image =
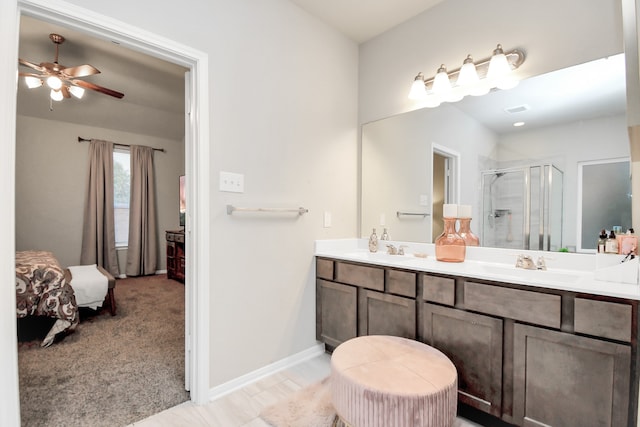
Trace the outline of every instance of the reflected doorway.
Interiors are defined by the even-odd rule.
[[[432,212],[431,243],[444,231],[443,210],[444,204],[458,203],[458,196],[459,192],[457,187],[459,180],[457,177],[457,166],[459,163],[459,154],[455,152],[434,144],[432,148]]]

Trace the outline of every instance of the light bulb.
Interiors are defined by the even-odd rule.
[[[51,89],[58,90],[62,87],[62,82],[58,77],[54,76],[51,76],[47,78],[47,84]]]
[[[427,95],[426,87],[425,84],[423,74],[420,72],[415,78],[410,91],[409,96],[408,94],[409,99],[417,100],[424,99]]]
[[[34,88],[42,86],[43,82],[42,80],[36,77],[32,76],[25,76],[25,82],[28,88]]]
[[[50,98],[55,101],[62,101],[64,97],[61,91],[52,89],[50,92]]]
[[[464,60],[463,65],[460,70],[458,76],[456,83],[457,86],[470,86],[476,84],[479,80],[475,65],[471,56],[472,55],[468,55],[466,59]]]
[[[74,96],[79,99],[80,99],[83,97],[85,90],[82,88],[78,86],[74,86],[72,85],[70,86],[69,87],[69,92]]]
[[[433,85],[433,92],[437,95],[445,96],[447,94],[451,92],[451,85],[446,69],[443,64],[442,64],[434,78]]]
[[[490,60],[489,67],[487,73],[487,78],[492,88],[499,85],[502,80],[511,73],[511,68],[500,44],[498,44],[496,49],[493,51],[493,55]]]

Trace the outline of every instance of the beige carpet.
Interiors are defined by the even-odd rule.
[[[113,317],[105,311],[98,314],[81,313],[81,321],[76,331],[48,348],[40,348],[40,340],[27,336],[36,329],[31,325],[19,327],[21,339],[18,345],[21,414],[22,426],[123,426],[142,419],[188,400],[190,395],[184,389],[184,285],[160,275],[140,278],[118,279],[116,286],[117,315]]]
[[[287,399],[266,408],[261,412],[260,417],[269,424],[275,427],[332,427],[335,416],[335,412],[331,403],[329,384],[329,377],[320,382],[309,386],[295,393]]]

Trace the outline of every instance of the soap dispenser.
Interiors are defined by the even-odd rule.
[[[378,238],[376,234],[376,230],[374,227],[371,235],[369,239],[369,251],[373,253],[377,252],[378,248]]]
[[[380,240],[390,240],[390,237],[387,231],[387,228],[384,228],[383,231],[382,236],[381,234]]]
[[[615,235],[614,230],[611,230],[609,236],[606,241],[605,246],[605,252],[611,254],[618,254],[618,242]]]
[[[597,251],[599,253],[605,253],[607,237],[606,230],[602,229],[599,236],[598,240]]]

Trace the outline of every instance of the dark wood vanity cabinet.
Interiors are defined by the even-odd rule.
[[[513,421],[519,426],[628,426],[630,372],[631,366],[631,347],[627,345],[545,329],[529,325],[516,324],[514,328],[514,392]]]
[[[184,230],[178,230],[174,231],[166,231],[166,253],[167,277],[184,283],[185,281],[185,235]]]
[[[316,317],[316,339],[325,343],[333,348],[337,347],[341,343],[357,336],[357,288],[355,287],[327,281],[321,279],[317,279],[316,290],[317,294],[316,299],[317,310]]]
[[[443,352],[454,364],[458,372],[458,390],[459,400],[471,406],[498,417],[502,416],[502,383],[503,321],[496,318],[447,307],[424,303],[424,315],[423,322],[424,334],[423,341]]]
[[[416,302],[414,299],[363,289],[359,292],[359,304],[358,335],[387,335],[403,337],[415,340],[417,338],[416,317]]]
[[[458,371],[458,401],[515,425],[531,427],[552,426],[636,426],[638,405],[639,359],[637,348],[638,334],[638,301],[625,299],[427,273],[318,257],[316,265],[317,339],[325,343],[330,351],[343,342],[357,335],[386,334],[416,339],[437,348],[450,358]]]

